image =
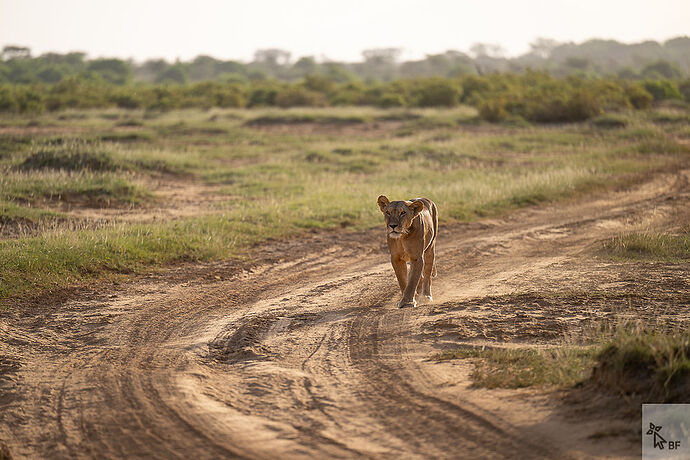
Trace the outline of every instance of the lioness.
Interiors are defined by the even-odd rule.
[[[380,195],[377,201],[379,206],[385,217],[387,233],[387,241],[391,257],[391,262],[403,295],[398,307],[416,306],[415,294],[420,295],[420,301],[432,301],[431,277],[436,276],[435,259],[435,246],[438,224],[437,207],[432,201],[426,198],[419,198],[408,201],[390,201],[386,196]],[[407,263],[411,264],[409,273]]]

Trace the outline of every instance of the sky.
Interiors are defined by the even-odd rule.
[[[294,59],[305,56],[341,61],[360,61],[363,49],[388,47],[403,48],[403,60],[415,59],[452,49],[467,52],[474,42],[500,44],[510,57],[529,51],[529,43],[539,37],[578,42],[593,38],[613,39],[628,43],[650,40],[663,41],[669,38],[690,34],[690,0],[381,0],[191,0],[0,0],[0,47],[11,44],[31,47],[34,55],[50,52],[84,51],[91,57],[111,57],[132,58],[138,61],[155,58],[188,60],[200,54],[210,55],[220,59],[251,60],[255,49],[278,48],[290,51]]]

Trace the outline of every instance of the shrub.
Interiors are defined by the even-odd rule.
[[[276,95],[275,100],[276,105],[284,108],[298,106],[325,106],[327,101],[323,94],[312,91],[299,87],[289,87],[282,90]]]
[[[644,88],[636,84],[632,85],[628,85],[626,88],[626,92],[628,99],[633,107],[637,109],[645,109],[651,107],[654,99],[652,95]]]
[[[181,107],[181,97],[178,91],[172,87],[158,86],[157,87],[153,87],[148,90],[143,97],[144,101],[144,107],[148,110],[166,111]]]
[[[685,101],[690,102],[690,79],[686,79],[678,84],[678,87],[679,91],[685,100]]]
[[[674,82],[667,80],[648,80],[642,83],[644,87],[653,97],[654,101],[658,101],[670,99],[681,99],[682,97],[677,86]]]
[[[276,85],[255,85],[251,91],[249,96],[249,100],[247,104],[250,107],[272,106],[276,104],[276,97],[280,88]]]
[[[320,75],[315,74],[311,74],[306,76],[302,85],[308,90],[323,93],[330,93],[335,88],[335,84],[331,77]]]
[[[575,122],[583,121],[598,115],[602,112],[601,105],[592,94],[584,90],[565,89],[559,93],[547,92],[535,92],[527,96],[524,102],[524,113],[516,113],[531,121],[545,123],[552,123]]]
[[[80,77],[73,76],[65,79],[51,87],[44,87],[44,92],[47,92],[46,103],[48,110],[60,110],[66,108],[103,108],[113,105],[114,101],[109,101],[107,95],[109,91],[112,87],[95,81]],[[122,89],[117,90],[119,94],[133,94],[132,89]]]
[[[454,80],[442,78],[430,78],[418,82],[411,91],[411,98],[414,105],[424,107],[439,107],[441,106],[450,107],[458,105],[461,95],[461,90],[458,84]]]
[[[14,91],[13,87],[6,85],[0,85],[0,112],[16,112],[19,110],[19,106],[14,96]]]
[[[385,108],[398,107],[402,107],[406,105],[406,102],[402,95],[397,93],[388,92],[381,95],[377,104],[380,107]]]
[[[502,98],[493,98],[481,102],[478,107],[480,119],[481,118],[492,123],[504,121],[511,115],[506,109],[506,101]]]
[[[21,113],[28,113],[35,114],[42,113],[45,109],[45,100],[44,96],[40,91],[40,90],[31,86],[20,86],[14,89],[14,99],[16,103],[17,110]]]
[[[135,109],[139,108],[144,104],[138,96],[136,92],[129,91],[125,90],[119,90],[109,95],[108,100],[114,103],[117,107],[127,109]]]
[[[474,105],[478,104],[480,100],[484,98],[486,94],[490,92],[492,88],[491,83],[488,78],[472,75],[464,77],[461,81],[463,92],[461,98],[462,102]]]

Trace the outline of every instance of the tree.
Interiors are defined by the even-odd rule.
[[[396,63],[402,51],[400,48],[376,48],[374,49],[363,50],[362,54],[367,64],[380,65],[392,65]]]
[[[23,59],[27,59],[31,57],[30,49],[28,47],[24,47],[13,45],[8,45],[3,47],[2,54],[2,59],[4,60]]]
[[[273,68],[286,65],[290,62],[291,53],[285,50],[277,49],[271,48],[273,49],[261,49],[256,51],[254,55],[254,62],[266,65]]]
[[[156,83],[170,83],[183,84],[187,81],[187,77],[186,73],[180,64],[171,66],[166,69],[156,77]]]
[[[217,75],[217,65],[220,61],[209,56],[203,55],[199,55],[188,65],[190,78],[195,81],[204,80],[211,80]]]
[[[641,75],[645,78],[658,79],[658,78],[677,79],[682,78],[683,73],[676,64],[666,61],[661,60],[646,66],[642,69]]]
[[[475,43],[470,47],[470,51],[474,54],[475,57],[490,57],[497,58],[505,56],[506,53],[504,48],[500,44],[479,43]]]
[[[294,69],[298,75],[304,75],[316,73],[318,66],[313,56],[306,56],[300,58],[293,66],[293,71]]]
[[[551,39],[538,37],[529,45],[530,47],[531,53],[543,58],[548,58],[550,55],[553,49],[560,45],[558,41]]]
[[[109,83],[120,85],[127,83],[131,79],[132,73],[132,69],[129,63],[123,60],[114,58],[112,59],[98,59],[90,61],[87,67],[87,71],[91,72],[99,76]]]

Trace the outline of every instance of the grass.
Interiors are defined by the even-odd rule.
[[[40,203],[45,200],[78,203],[91,207],[103,207],[139,203],[148,193],[140,186],[134,183],[129,178],[109,173],[95,173],[87,171],[74,173],[62,170],[37,173],[25,172],[13,172],[0,177],[0,200],[29,203]]]
[[[597,357],[597,362],[593,371],[592,380],[596,385],[609,391],[625,395],[642,395],[646,401],[669,402],[687,402],[687,396],[690,389],[690,333],[686,330],[665,332],[661,333],[653,329],[647,329],[638,325],[623,325],[616,330],[613,337],[603,345]]]
[[[619,259],[676,262],[690,261],[690,230],[687,230],[682,233],[676,235],[664,233],[634,233],[617,236],[603,243],[603,252],[608,256]]]
[[[476,362],[471,377],[474,387],[511,389],[538,386],[549,386],[566,389],[586,384],[592,385],[599,390],[627,397],[636,396],[648,402],[685,402],[690,388],[690,333],[686,330],[663,330],[623,321],[593,340],[599,345],[583,346],[573,346],[567,345],[545,349],[525,348],[462,348],[448,351],[435,355],[432,359],[443,361],[455,359],[472,359]]]
[[[462,359],[473,358],[477,360],[471,376],[474,386],[492,389],[497,388],[518,388],[551,385],[564,388],[571,387],[583,382],[590,376],[592,367],[595,362],[596,350],[592,348],[572,347],[558,347],[560,348],[536,349],[463,348],[445,352],[435,356],[434,359],[441,361],[453,359]]]
[[[591,122],[596,128],[611,129],[623,128],[628,126],[628,122],[627,118],[619,114],[603,114],[593,119]]]
[[[612,130],[595,128],[589,123],[554,126],[502,126],[475,124],[476,110],[465,107],[453,109],[383,109],[347,107],[322,109],[196,110],[163,112],[125,111],[75,111],[6,120],[13,134],[0,134],[0,195],[6,216],[33,213],[31,219],[51,219],[51,213],[61,212],[70,207],[161,207],[157,183],[202,185],[213,190],[213,205],[198,197],[199,215],[131,224],[116,220],[82,228],[47,226],[44,232],[0,242],[0,302],[117,273],[135,273],[183,260],[207,260],[240,256],[247,248],[270,237],[296,235],[311,229],[366,229],[380,224],[381,216],[374,202],[380,193],[395,199],[426,195],[438,203],[442,222],[466,221],[632,182],[642,172],[688,165],[688,150],[675,140],[679,123],[655,123],[649,115],[629,114],[627,126]],[[21,133],[28,120],[49,128],[43,134]],[[307,122],[324,127],[300,131],[298,124]],[[265,124],[260,130],[249,126],[259,120]],[[269,123],[282,125],[274,130]]]

